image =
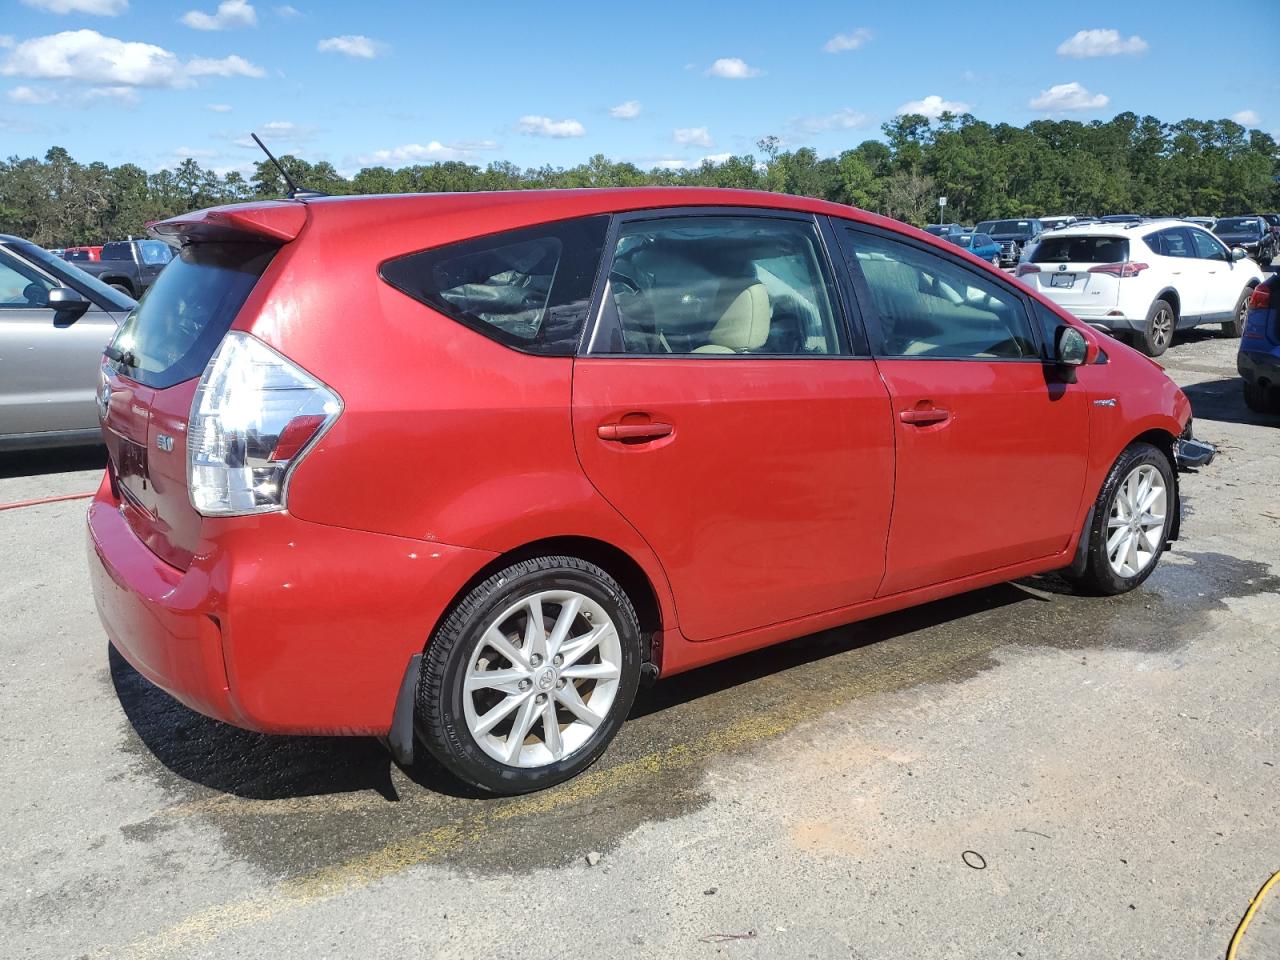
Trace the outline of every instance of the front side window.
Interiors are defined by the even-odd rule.
[[[1202,230],[1190,230],[1192,241],[1198,258],[1219,261],[1227,261],[1228,253],[1220,242]]]
[[[495,340],[523,351],[546,355],[568,356],[575,352],[590,303],[594,281],[609,220],[601,216],[553,223],[499,233],[447,245],[389,260],[380,267],[381,278],[404,293]]]
[[[48,292],[57,285],[27,265],[0,251],[0,309],[26,309],[44,307],[48,306]]]
[[[139,248],[142,260],[147,265],[165,265],[172,259],[172,250],[165,242],[152,240],[139,242]]]
[[[834,290],[826,268],[818,230],[812,221],[726,214],[638,220],[624,223],[619,230],[593,352],[655,355],[744,356],[830,355],[842,352],[842,343]]]
[[[1017,295],[975,271],[914,246],[880,236],[851,230],[846,232],[857,265],[865,279],[880,329],[876,353],[889,357],[953,359],[1039,359],[1039,353],[1023,304]]]

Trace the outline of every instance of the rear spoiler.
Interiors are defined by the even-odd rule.
[[[154,237],[175,247],[190,243],[211,242],[271,242],[283,244],[295,239],[304,227],[308,216],[305,204],[292,201],[264,201],[209,208],[148,224],[148,231]]]

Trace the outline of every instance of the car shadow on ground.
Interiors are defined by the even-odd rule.
[[[1262,426],[1280,426],[1280,415],[1261,414],[1250,410],[1245,404],[1243,396],[1243,379],[1237,377],[1229,379],[1212,379],[1188,385],[1182,388],[1191,402],[1193,417],[1197,420],[1204,420]]]
[[[390,802],[400,800],[393,781],[391,757],[376,739],[365,737],[272,736],[239,729],[196,713],[145,679],[114,648],[107,646],[112,686],[137,739],[130,738],[125,747],[149,767],[154,759],[181,780],[240,798],[271,800],[374,790]],[[628,718],[634,720],[685,705],[720,692],[823,659],[1012,604],[1039,599],[1031,592],[1007,583],[849,625],[812,634],[670,678],[640,692]],[[457,798],[479,798],[487,795],[458,780],[419,748],[414,764],[402,772],[422,788]]]
[[[0,479],[45,475],[79,471],[104,469],[107,461],[107,455],[105,446],[92,446],[88,447],[10,452],[0,453]]]

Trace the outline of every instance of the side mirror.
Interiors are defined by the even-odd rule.
[[[1231,247],[1231,257],[1232,261],[1239,261],[1245,259],[1247,256],[1247,252],[1243,247],[1237,246]]]
[[[59,320],[74,319],[84,314],[90,308],[90,303],[85,297],[75,290],[65,287],[58,287],[50,290],[47,295],[47,305],[55,310],[55,318]]]
[[[1059,328],[1056,338],[1054,360],[1066,382],[1073,383],[1077,380],[1075,368],[1088,362],[1091,344],[1084,334],[1074,327],[1065,325]]]

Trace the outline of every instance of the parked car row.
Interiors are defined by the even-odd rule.
[[[172,258],[172,252],[166,244],[154,239],[131,240],[110,242],[99,246],[83,246],[58,249],[49,252],[69,262],[74,262],[86,272],[101,279],[106,284],[133,298],[140,297],[155,280],[161,270]]]

